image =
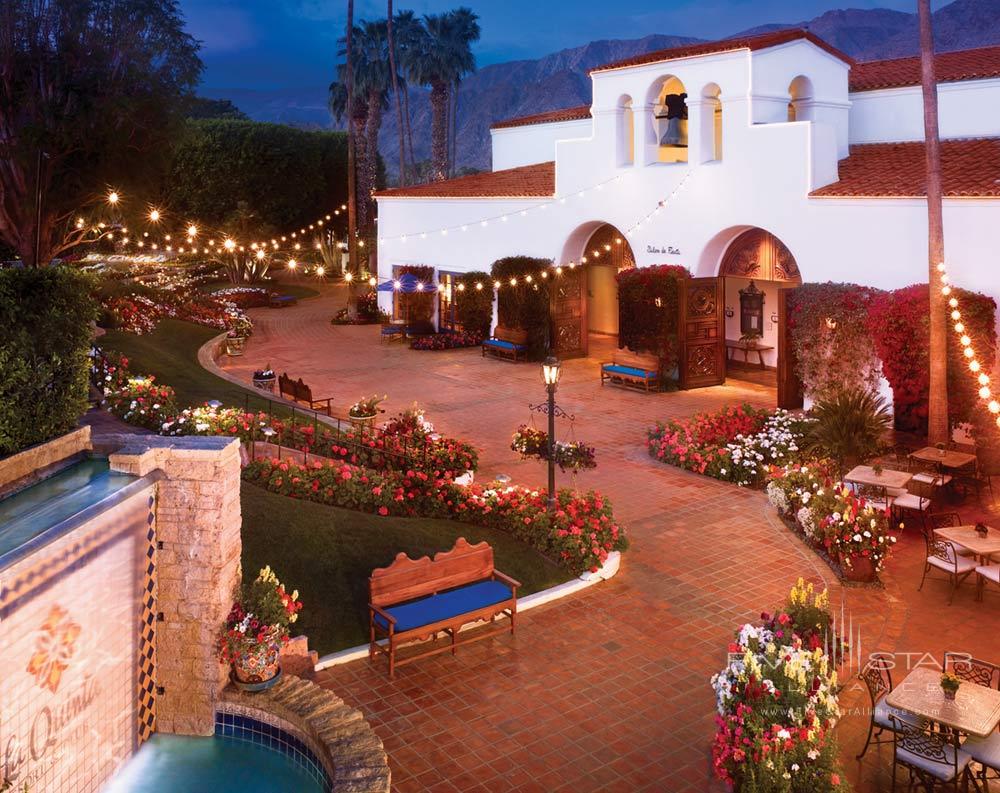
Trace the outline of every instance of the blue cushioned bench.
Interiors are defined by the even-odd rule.
[[[389,676],[394,678],[395,668],[421,658],[450,650],[455,655],[457,646],[508,631],[514,634],[517,590],[520,583],[494,569],[492,548],[484,542],[472,546],[460,537],[452,550],[416,560],[400,553],[389,567],[376,569],[369,580],[370,659],[377,653],[387,654],[389,661]],[[401,643],[435,637],[439,632],[451,637],[450,645],[437,646],[397,660],[397,650]],[[508,616],[511,624],[480,632],[460,642],[456,637],[463,625],[482,620],[495,621],[498,616]]]
[[[405,336],[405,325],[401,324],[388,323],[381,326],[380,337],[380,341],[391,341],[394,339],[403,339]]]
[[[272,294],[269,299],[269,307],[274,308],[281,308],[297,304],[298,298],[294,296],[290,295]]]
[[[612,362],[601,363],[601,384],[608,382],[626,387],[642,387],[646,392],[659,387],[659,376],[660,362],[657,356],[649,354],[637,354],[627,350],[615,350]]]
[[[515,362],[522,358],[526,360],[528,351],[527,338],[527,331],[522,329],[508,328],[498,325],[493,335],[482,343],[482,353],[484,357],[489,354],[495,357],[511,360]]]

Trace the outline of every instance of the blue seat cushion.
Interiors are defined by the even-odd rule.
[[[482,343],[486,346],[490,346],[510,350],[522,350],[526,349],[526,345],[519,344],[497,339],[488,339]]]
[[[393,326],[389,327],[382,327],[380,332],[384,335],[395,335],[403,333],[404,329],[403,326]]]
[[[636,368],[618,365],[603,365],[602,370],[609,373],[623,375],[639,377],[651,377],[655,376],[655,372]]]
[[[511,599],[512,591],[506,584],[493,580],[474,583],[407,603],[383,609],[397,621],[395,629],[397,633],[437,622]],[[376,612],[375,621],[383,630],[388,630],[388,622]]]

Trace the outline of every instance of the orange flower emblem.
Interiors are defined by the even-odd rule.
[[[27,672],[34,677],[41,688],[46,688],[55,693],[61,681],[63,672],[68,668],[68,662],[74,653],[76,640],[81,630],[80,626],[68,618],[68,612],[57,605],[53,605],[46,619],[41,625],[36,641],[35,651],[28,663]]]

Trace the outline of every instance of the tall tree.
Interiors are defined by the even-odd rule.
[[[365,150],[368,109],[367,101],[355,93],[353,97],[351,119],[346,123],[352,135],[354,144],[354,161],[355,165],[354,188],[352,194],[355,198],[356,226],[364,228],[368,224],[367,209],[368,203],[365,197],[365,187],[362,179],[357,178],[359,169],[364,173],[364,168],[358,169],[357,164],[364,162],[367,154]],[[347,119],[347,94],[346,65],[342,64],[338,70],[339,80],[332,83],[329,88],[329,108],[332,115],[338,123]],[[358,85],[355,79],[354,86]]]
[[[90,224],[72,222],[79,211],[109,195],[110,185],[137,186],[159,177],[168,164],[169,142],[183,120],[186,103],[202,71],[197,42],[186,32],[175,0],[4,0],[0,5],[0,239],[30,265],[41,265],[92,236]]]
[[[447,177],[449,156],[449,109],[452,87],[466,74],[475,69],[475,59],[470,46],[481,36],[477,14],[464,7],[446,13],[424,16],[424,34],[415,44],[407,65],[409,74],[415,83],[431,87],[430,99],[432,111],[432,163],[434,180],[442,180]]]
[[[399,150],[399,183],[404,186],[408,183],[406,166],[405,133],[403,119],[403,111],[399,87],[400,82],[396,57],[396,45],[394,35],[394,23],[393,0],[387,0],[387,28],[388,50],[393,93],[396,108]]]
[[[417,18],[413,11],[400,11],[395,17],[393,27],[395,39],[398,45],[401,74],[405,74],[408,80],[413,83],[412,68],[415,61],[415,56],[425,35],[422,21]],[[407,150],[410,166],[416,169],[416,161],[414,153],[411,118],[409,106],[409,85],[405,85],[402,93],[403,107],[403,122],[406,129]]]
[[[348,123],[348,269],[352,276],[359,275],[357,243],[357,186],[356,163],[356,136],[352,124]],[[353,0],[348,0],[345,44],[346,42],[345,87],[346,116],[349,120],[354,118],[354,99],[353,42],[352,37],[354,4]],[[356,313],[356,303],[352,280],[348,303],[348,314],[353,317]]]
[[[924,116],[928,222],[928,258],[930,291],[929,308],[930,345],[929,365],[928,441],[933,444],[945,442],[950,438],[947,384],[947,302],[939,287],[938,264],[945,261],[943,217],[943,193],[940,154],[937,89],[931,9],[929,0],[917,0],[920,32],[921,56],[921,74]]]

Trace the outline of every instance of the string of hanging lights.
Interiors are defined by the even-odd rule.
[[[550,267],[505,280],[493,280],[492,287],[497,290],[525,284],[529,285],[538,280],[543,281],[551,277],[561,276],[566,270],[574,271],[578,266],[585,266],[593,259],[597,259],[613,250],[611,243],[605,243],[603,249],[594,249],[588,254],[585,250],[579,263],[574,260],[558,265],[553,262]],[[632,236],[673,202],[688,182],[691,174],[689,171],[668,195],[657,203],[656,207],[631,226],[624,232],[625,236]],[[391,284],[393,291],[399,291],[404,287],[399,279],[389,279],[383,285]],[[415,287],[418,292],[434,291],[434,285],[420,282]],[[490,284],[477,281],[474,285],[475,289],[480,291]],[[369,278],[369,285],[373,287],[379,286],[376,278]],[[615,183],[624,177],[620,175],[602,184]],[[616,237],[613,244],[620,245],[626,242],[620,237]],[[460,282],[456,287],[458,291],[465,291],[466,285]],[[595,186],[571,195],[579,195],[599,187]],[[434,232],[426,232],[416,236],[425,238]],[[439,284],[436,291],[445,291],[445,285]],[[565,204],[565,197],[556,200]],[[351,281],[349,272],[344,280]],[[384,240],[393,238],[380,238],[380,242]]]
[[[976,377],[979,386],[978,395],[987,411],[994,417],[997,427],[1000,428],[1000,402],[992,392],[990,388],[990,377],[983,367],[976,354],[968,330],[963,322],[959,301],[952,288],[945,263],[941,262],[937,266],[938,275],[942,294],[948,299],[948,305],[950,309],[950,318],[963,350],[963,356],[971,373]]]
[[[549,198],[522,209],[498,214],[458,224],[399,235],[378,237],[379,244],[394,242],[404,243],[412,239],[426,239],[432,236],[445,237],[454,232],[465,233],[479,229],[489,228],[491,224],[508,222],[513,219],[524,218],[538,212],[546,212],[550,207],[567,205],[571,199],[582,198],[594,192],[601,192],[606,188],[623,180],[625,175],[619,174],[602,182],[559,196]]]

